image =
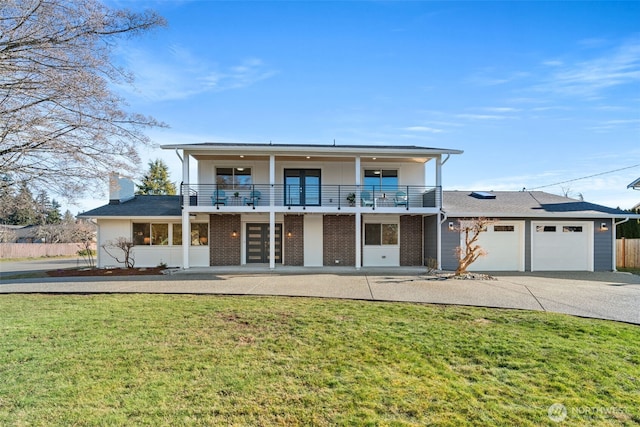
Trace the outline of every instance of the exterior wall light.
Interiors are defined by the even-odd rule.
[[[449,230],[452,231],[454,230],[454,222],[449,222],[448,225]]]
[[[235,237],[233,238],[237,237],[238,233],[237,235],[237,231],[233,230],[231,235],[233,236],[231,237]]]
[[[602,222],[601,225],[600,230],[603,231],[608,231],[608,226],[606,222]]]
[[[287,233],[287,237],[289,238],[292,237],[292,232],[289,230]]]

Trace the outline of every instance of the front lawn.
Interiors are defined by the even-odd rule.
[[[640,421],[638,393],[640,386],[640,326],[548,313],[395,303],[381,303],[302,298],[137,295],[1,295],[0,300],[0,425],[168,425],[322,425],[518,425],[637,425]],[[549,418],[549,407],[556,403],[552,415],[560,424]]]

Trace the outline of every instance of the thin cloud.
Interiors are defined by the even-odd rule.
[[[166,55],[152,55],[146,51],[131,49],[122,54],[128,69],[134,70],[135,78],[133,94],[155,101],[186,99],[203,93],[245,88],[273,76],[277,73],[258,58],[248,58],[235,65],[225,66],[205,61],[195,56],[186,48],[176,45],[168,46]],[[130,92],[130,88],[122,88]]]
[[[440,133],[444,132],[444,130],[426,126],[413,126],[409,127],[406,127],[402,129],[404,130],[414,132],[436,133]]]
[[[461,119],[476,120],[504,120],[513,118],[513,117],[505,115],[487,114],[460,114],[456,115],[456,117]]]
[[[554,72],[550,75],[546,82],[538,86],[538,90],[568,95],[596,98],[605,90],[612,87],[640,82],[640,43],[637,39],[623,44],[606,54],[599,57],[569,65],[554,68]]]

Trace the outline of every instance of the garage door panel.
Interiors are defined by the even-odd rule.
[[[524,271],[524,222],[499,222],[488,226],[487,231],[483,232],[478,239],[478,243],[488,254],[479,258],[469,267],[470,271]]]
[[[533,222],[532,227],[531,258],[531,271],[593,271],[593,224],[589,222]]]

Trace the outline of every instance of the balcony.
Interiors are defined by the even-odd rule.
[[[283,208],[277,210],[301,210],[328,211],[346,209],[377,210],[393,211],[429,208],[437,208],[441,207],[442,193],[440,187],[415,186],[400,186],[390,189],[350,185],[315,185],[253,184],[234,189],[227,185],[209,184],[181,184],[182,205],[193,207],[206,207],[214,210],[233,211],[262,210],[267,212],[272,207]]]

